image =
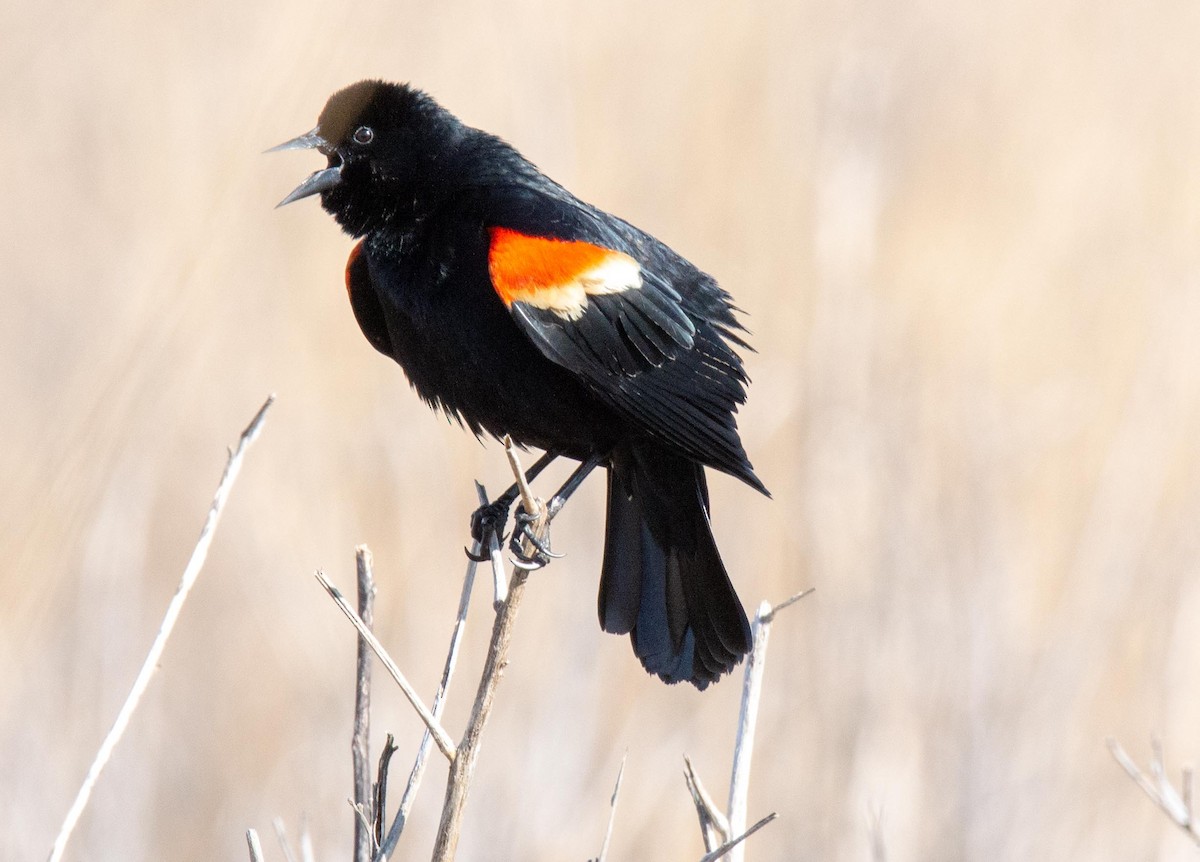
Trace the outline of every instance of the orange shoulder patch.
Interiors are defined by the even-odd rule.
[[[640,288],[642,283],[640,265],[629,255],[581,241],[569,241],[530,236],[503,227],[492,227],[490,231],[489,270],[493,287],[507,307],[517,302],[548,310],[568,320],[577,320],[586,310],[589,296],[614,293]]]

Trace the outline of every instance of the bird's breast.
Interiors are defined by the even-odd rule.
[[[592,396],[575,377],[543,356],[518,328],[492,286],[488,272],[486,243],[454,242],[427,248],[412,242],[401,256],[374,252],[370,240],[364,245],[372,282],[386,321],[393,360],[400,364],[417,393],[431,405],[461,419],[474,433],[511,434],[516,441],[540,447],[587,451],[591,440],[605,438],[610,425],[616,434],[616,420],[609,410]]]

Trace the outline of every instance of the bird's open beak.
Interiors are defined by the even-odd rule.
[[[295,201],[333,188],[340,182],[342,166],[338,165],[314,172],[281,201],[276,208],[278,208]],[[328,156],[335,151],[320,134],[317,128],[313,130],[269,149],[264,152],[274,152],[301,149],[317,149]]]

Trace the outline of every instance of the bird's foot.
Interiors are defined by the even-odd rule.
[[[549,534],[549,520],[546,521],[540,535],[536,528],[538,516],[529,514],[521,504],[514,515],[515,526],[509,546],[515,557],[514,564],[528,570],[532,570],[544,567],[553,559],[563,558],[564,554],[554,553],[551,549]],[[532,552],[527,554],[526,547],[532,548]]]
[[[480,550],[478,555],[466,549],[467,556],[477,562],[485,562],[491,559],[491,552],[503,544],[510,509],[514,498],[505,495],[490,503],[480,507],[472,513],[470,521],[471,535]]]

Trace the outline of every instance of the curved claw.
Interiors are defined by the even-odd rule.
[[[522,524],[521,531],[524,536],[536,550],[539,556],[543,556],[553,559],[562,559],[566,554],[552,552],[548,543],[538,537],[530,528],[529,524]],[[514,535],[514,541],[518,540]]]
[[[484,563],[490,561],[490,555],[486,554],[481,554],[477,555],[465,546],[463,547],[464,552],[469,559],[477,563]]]
[[[535,571],[544,567],[548,564],[537,559],[528,559],[518,554],[515,558],[511,559],[513,566],[528,572]]]
[[[527,516],[522,518],[518,512],[518,525],[509,544],[510,550],[514,556],[513,564],[527,571],[532,571],[546,566],[554,559],[561,559],[566,554],[554,553],[547,542],[535,534],[531,528],[532,519]],[[527,555],[522,548],[522,543],[526,539],[534,549],[533,555]]]
[[[513,562],[518,565],[524,563],[522,567],[528,570],[530,565],[533,563],[535,568],[540,568],[548,564],[550,558],[534,546],[535,549],[533,555],[526,555],[521,546],[521,542],[519,538],[515,537],[509,544],[509,549],[512,555]]]

